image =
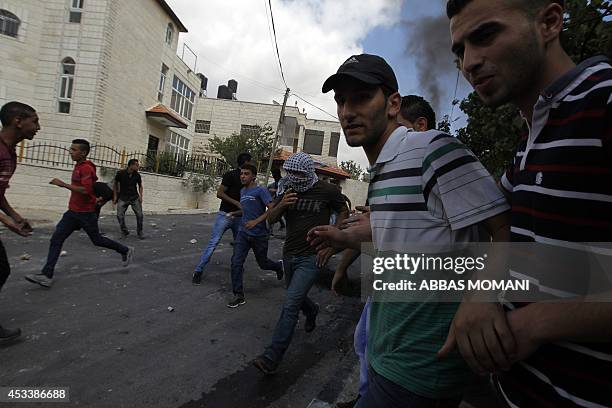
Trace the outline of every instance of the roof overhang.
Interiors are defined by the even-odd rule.
[[[184,25],[176,15],[169,5],[168,5],[166,1],[162,0],[157,0],[158,3],[171,18],[176,25],[180,32],[184,32],[184,33],[188,32],[187,28]]]
[[[163,126],[168,127],[175,127],[185,129],[188,127],[188,124],[179,116],[162,104],[158,104],[145,112],[147,118]]]

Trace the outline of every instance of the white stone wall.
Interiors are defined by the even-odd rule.
[[[10,187],[6,193],[7,199],[12,206],[19,208],[59,211],[67,211],[70,192],[66,189],[48,184],[53,177],[69,182],[72,169],[59,169],[19,164],[15,173],[10,182]],[[196,208],[212,213],[217,211],[220,203],[214,192],[196,194],[183,185],[181,178],[145,173],[141,173],[144,191],[143,208],[145,212],[165,212],[171,209],[192,209]],[[110,181],[113,177],[114,173],[103,174],[98,170],[99,181]],[[104,213],[112,212],[112,206],[109,202],[104,208]],[[22,214],[27,217],[27,213]]]
[[[107,75],[107,82],[104,87],[103,119],[101,124],[103,144],[125,147],[127,151],[145,151],[150,133],[160,139],[160,151],[164,148],[164,142],[169,130],[146,118],[145,111],[159,103],[157,97],[162,63],[169,67],[164,88],[163,104],[169,108],[172,90],[172,81],[175,74],[197,94],[199,90],[200,80],[176,54],[178,32],[175,27],[172,46],[165,43],[166,28],[171,19],[155,0],[131,0],[116,2],[116,17],[108,19],[108,25],[113,38],[107,51],[109,61]],[[189,125],[187,129],[171,128],[172,131],[191,140],[193,136],[195,112],[198,98],[196,97],[191,121],[183,118]]]
[[[350,179],[348,179],[340,182],[340,186],[342,187],[342,193],[346,195],[351,201],[353,208],[358,205],[365,205],[367,197],[368,189],[369,184],[361,181]]]
[[[146,119],[145,111],[158,103],[157,94],[162,61],[169,67],[164,92],[164,102],[169,108],[173,77],[175,73],[198,95],[200,80],[176,54],[179,33],[176,27],[171,46],[165,43],[166,28],[171,19],[156,0],[85,0],[81,23],[69,23],[70,0],[0,0],[0,7],[18,16],[21,21],[18,39],[3,35],[0,39],[0,54],[4,56],[0,70],[0,105],[14,99],[30,104],[38,111],[42,128],[35,139],[39,142],[49,141],[66,143],[75,138],[84,138],[95,144],[100,143],[120,149],[146,151],[149,133],[159,137],[161,151],[169,130]],[[61,61],[68,56],[76,62],[73,96],[70,114],[58,113],[58,98],[60,81]],[[175,132],[191,140],[193,136],[194,116],[187,129],[172,128]]]

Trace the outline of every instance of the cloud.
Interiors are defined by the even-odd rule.
[[[360,44],[369,31],[377,27],[394,25],[400,20],[401,0],[281,0],[272,0],[272,7],[280,56],[286,81],[292,92],[335,115],[335,106],[332,94],[321,94],[321,85],[349,55],[363,52]],[[282,101],[285,86],[282,82],[272,41],[266,0],[208,0],[204,1],[182,0],[166,0],[190,32],[180,38],[197,54],[197,70],[208,77],[208,96],[216,97],[218,85],[226,84],[230,78],[238,81],[238,99],[242,100],[269,103],[273,100]],[[366,161],[362,150],[348,147],[342,138],[339,150],[339,161],[353,159],[364,165]],[[306,109],[309,118],[333,119],[324,113],[298,100],[298,107]],[[288,104],[294,105],[297,98],[291,97]],[[179,56],[183,46],[179,45]],[[190,58],[186,52],[185,61]]]

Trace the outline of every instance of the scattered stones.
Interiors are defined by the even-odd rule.
[[[20,256],[20,260],[25,261],[29,260],[31,259],[31,255],[27,253],[25,253]]]
[[[192,244],[194,244],[198,242],[196,239],[191,239],[190,242]]]
[[[67,255],[67,251],[63,250],[60,252],[60,256],[63,257]]]
[[[167,310],[170,312],[173,312],[175,310],[172,306],[168,306]]]

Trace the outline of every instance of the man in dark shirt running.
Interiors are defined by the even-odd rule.
[[[315,328],[319,308],[307,295],[318,276],[319,268],[326,264],[333,252],[321,253],[319,257],[316,252],[306,241],[307,232],[316,226],[328,224],[332,212],[338,212],[337,223],[342,222],[348,215],[348,210],[338,188],[324,181],[319,181],[315,173],[313,160],[308,154],[301,152],[288,158],[283,167],[289,173],[283,186],[284,192],[282,199],[278,199],[267,217],[272,224],[285,214],[287,232],[283,250],[283,260],[287,291],[284,304],[270,344],[262,355],[255,359],[254,365],[265,374],[273,374],[290,344],[300,310],[306,315],[305,332],[312,332]]]
[[[130,205],[136,216],[137,222],[137,234],[139,239],[144,239],[143,230],[143,212],[142,208],[143,194],[143,189],[141,176],[138,172],[139,167],[139,163],[137,159],[129,159],[127,169],[119,171],[116,176],[113,188],[113,203],[117,205],[117,217],[123,236],[130,235],[125,223],[125,212]]]
[[[221,184],[217,192],[217,196],[221,201],[220,207],[216,218],[211,237],[201,256],[198,264],[195,268],[192,280],[193,285],[200,285],[204,269],[210,260],[215,249],[227,229],[231,229],[235,242],[240,224],[240,217],[234,217],[230,213],[241,209],[240,202],[240,192],[242,185],[240,180],[241,166],[252,159],[250,153],[242,153],[238,155],[237,162],[238,165],[236,169],[226,172],[223,176]]]

